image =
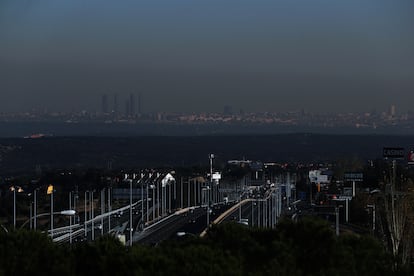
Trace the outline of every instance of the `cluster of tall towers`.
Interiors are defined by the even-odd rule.
[[[142,114],[142,103],[141,94],[136,95],[132,93],[125,100],[125,105],[123,112],[119,108],[118,95],[113,93],[112,98],[112,104],[110,104],[110,100],[107,94],[103,94],[102,96],[101,109],[101,113],[104,114],[122,115],[123,114],[127,117],[134,117],[138,115]]]

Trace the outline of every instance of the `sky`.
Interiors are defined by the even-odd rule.
[[[414,1],[410,0],[250,0],[20,0],[0,0],[0,112],[19,112],[33,109],[59,111],[100,110],[102,94],[117,94],[120,108],[124,105],[123,101],[130,93],[141,94],[143,111],[176,111],[192,112],[221,111],[226,104],[234,110],[255,111],[286,111],[303,109],[315,112],[351,112],[387,110],[394,103],[398,111],[414,110]]]

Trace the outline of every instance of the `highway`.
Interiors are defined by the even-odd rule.
[[[206,228],[207,222],[207,212],[206,207],[199,207],[187,208],[182,211],[177,212],[147,228],[143,232],[139,232],[134,235],[134,242],[150,245],[155,245],[162,241],[172,238],[177,237],[177,233],[188,235],[198,235]],[[215,220],[220,214],[224,212],[232,206],[232,204],[222,204],[213,206],[210,216],[211,221]]]
[[[131,205],[127,205],[121,208],[95,216],[95,217],[84,222],[54,229],[53,234],[53,240],[56,242],[69,242],[86,240],[90,241],[95,239],[104,234],[111,234],[117,237],[122,237],[127,245],[131,245],[131,234],[132,236],[132,243],[139,243],[151,245],[155,245],[162,241],[180,236],[189,235],[202,236],[206,233],[207,227],[207,210],[206,206],[197,206],[180,209],[174,213],[170,214],[166,211],[159,210],[163,207],[157,204],[149,207],[145,200],[140,200],[132,204],[132,216],[130,215]],[[249,194],[247,190],[240,196],[241,201],[215,204],[211,208],[209,216],[210,225],[218,224],[224,221],[232,220],[249,226],[268,227],[272,227],[276,224],[277,218],[281,213],[277,211],[276,198],[276,189],[269,189],[261,196],[265,198],[249,198]],[[129,222],[132,218],[132,228]]]

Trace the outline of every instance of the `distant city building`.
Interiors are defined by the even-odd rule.
[[[128,115],[132,116],[135,116],[136,114],[136,106],[135,95],[131,93],[129,98],[129,102],[130,106],[129,108],[130,114]]]
[[[232,115],[232,107],[229,105],[225,105],[223,108],[223,114],[226,115]]]
[[[102,113],[107,114],[108,112],[108,99],[107,94],[103,94],[102,96],[101,109]]]
[[[112,112],[115,114],[119,113],[118,112],[118,103],[117,94],[114,94],[113,97],[113,105]]]
[[[131,109],[130,111],[131,104],[130,106],[130,101],[128,98],[125,102],[125,116],[128,117],[131,115]]]
[[[391,105],[390,108],[390,115],[392,118],[395,117],[396,113],[396,109],[395,105]]]
[[[140,92],[138,95],[138,114],[142,114],[142,96]]]

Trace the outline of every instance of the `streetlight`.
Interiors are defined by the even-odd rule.
[[[75,215],[77,211],[69,209],[67,210],[57,211],[53,213],[53,215],[57,215],[70,216],[71,217]],[[52,214],[49,211],[48,213],[44,213],[38,214],[35,216],[31,218],[30,218],[21,225],[20,228],[22,228],[28,223],[32,220],[36,220],[34,219],[44,216],[48,216]]]
[[[53,185],[50,184],[47,189],[47,194],[49,195],[50,193],[51,197],[51,210],[50,214],[51,218],[51,236],[53,240],[53,223],[54,225],[53,218],[53,198],[54,190]]]
[[[368,208],[372,208],[373,212],[372,213],[372,230],[373,234],[375,232],[376,216],[376,208],[375,204],[371,204],[367,205]]]
[[[34,189],[34,208],[33,212],[34,218],[33,227],[35,231],[37,228],[37,189]]]
[[[86,239],[87,236],[87,223],[86,223],[88,219],[87,202],[87,195],[88,191],[85,191],[84,194],[84,225],[85,229],[84,230],[84,235]]]
[[[210,222],[210,216],[209,218],[210,210],[210,186],[212,185],[213,179],[213,164],[214,154],[209,154],[210,166],[210,180],[206,188],[207,192],[207,229],[209,228]]]
[[[58,215],[69,216],[71,220],[72,218],[76,213],[76,211],[74,210],[64,210],[62,211],[54,212],[50,214],[53,219],[54,214],[55,215]],[[52,225],[50,235],[50,236],[53,240],[53,234],[54,236],[53,229],[53,222],[52,220]],[[72,237],[72,227],[71,225],[69,229],[70,233],[70,240]],[[43,215],[48,215],[47,213],[45,214],[39,214],[38,217],[42,216]]]
[[[20,186],[11,186],[9,190],[13,192],[13,225],[15,229],[16,227],[16,189],[18,193],[20,193],[24,191]]]
[[[252,213],[251,217],[252,215],[251,221],[252,221],[251,225],[254,226],[254,206],[256,206],[256,202],[254,201],[252,201],[252,206],[251,204],[252,208],[251,215]]]
[[[339,208],[342,208],[343,206],[344,205],[340,205],[335,207],[336,224],[336,235],[339,236]]]
[[[133,226],[132,208],[132,188],[133,180],[129,179],[130,187],[130,246],[132,246],[133,232]],[[135,181],[135,174],[133,174],[133,178]]]
[[[95,228],[94,221],[95,223],[94,216],[94,191],[91,191],[89,194],[90,199],[89,200],[90,210],[91,228],[91,237],[92,241],[94,240],[95,236]]]
[[[111,202],[111,187],[108,187],[107,192],[108,190],[107,196],[108,208],[108,212],[111,212],[112,211]],[[108,234],[111,230],[111,216],[108,216]]]

